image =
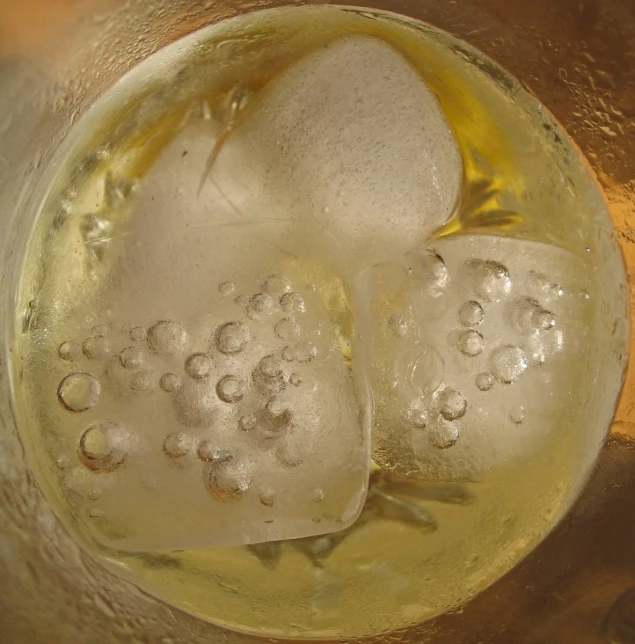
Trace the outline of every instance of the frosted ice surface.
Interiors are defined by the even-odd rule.
[[[410,64],[390,46],[370,37],[353,36],[313,53],[274,79],[270,86],[248,106],[218,156],[210,176],[244,213],[267,211],[292,213],[294,218],[316,227],[324,228],[346,248],[345,267],[377,262],[404,247],[425,239],[449,218],[456,201],[463,173],[459,151],[435,96]],[[328,246],[321,251],[333,254]]]
[[[540,243],[482,236],[458,236],[411,253],[399,260],[373,266],[359,279],[358,310],[365,321],[359,352],[363,354],[374,395],[373,452],[377,462],[411,475],[444,480],[476,477],[490,469],[527,460],[548,441],[557,442],[568,425],[581,423],[587,403],[584,392],[591,388],[591,306],[586,294],[592,273],[586,259]]]

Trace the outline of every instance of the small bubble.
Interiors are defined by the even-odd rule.
[[[270,295],[281,296],[291,291],[291,285],[289,280],[283,275],[275,274],[277,275],[272,275],[267,278],[263,286],[263,290]]]
[[[69,361],[75,361],[79,359],[81,355],[81,348],[76,342],[66,341],[61,344],[58,349],[58,355],[62,360]]]
[[[143,342],[146,340],[147,336],[146,330],[142,327],[135,327],[130,330],[129,337],[134,342]]]
[[[83,372],[75,372],[65,377],[58,386],[58,397],[60,401],[69,411],[78,412],[86,411],[94,407],[99,400],[101,393],[101,385],[97,379],[91,374]]]
[[[147,339],[149,348],[156,354],[168,356],[173,356],[185,351],[188,343],[188,335],[181,325],[175,322],[163,320],[156,323],[148,330]]]
[[[250,339],[250,335],[246,326],[239,322],[229,322],[220,327],[216,335],[216,345],[218,350],[225,355],[233,355],[241,352],[246,346]]]
[[[152,393],[155,388],[155,381],[150,371],[137,371],[132,377],[130,381],[130,387],[133,392],[139,395],[146,395]]]
[[[477,375],[475,380],[477,388],[482,391],[488,391],[492,388],[494,384],[494,380],[493,376],[489,373],[481,373]]]
[[[294,361],[296,358],[296,353],[294,348],[290,346],[285,346],[282,351],[282,357],[285,361],[290,362]]]
[[[120,354],[119,358],[121,363],[124,368],[129,369],[135,369],[139,367],[143,362],[143,352],[137,347],[126,347]]]
[[[308,363],[315,359],[317,355],[317,348],[309,341],[305,341],[307,342],[302,342],[296,345],[295,349],[297,361],[301,363]]]
[[[484,318],[484,311],[480,303],[474,300],[466,301],[459,309],[458,314],[458,320],[461,325],[468,327],[476,326],[482,323]]]
[[[207,487],[210,492],[217,500],[226,502],[238,500],[241,497],[248,491],[251,481],[249,473],[246,468],[233,464],[222,464],[210,468],[207,480]]]
[[[97,325],[92,328],[91,333],[94,337],[105,337],[108,333],[110,328],[106,325]]]
[[[461,392],[450,388],[446,388],[440,392],[438,399],[438,403],[441,415],[447,420],[455,420],[461,418],[465,415],[467,408],[467,401]]]
[[[493,375],[501,382],[507,384],[517,381],[526,370],[528,366],[527,358],[523,350],[518,347],[510,345],[505,345],[495,350],[491,357],[491,366]]]
[[[244,380],[231,375],[226,375],[217,384],[216,389],[219,399],[227,403],[235,403],[240,401],[246,392],[247,386]]]
[[[257,418],[255,414],[248,414],[241,417],[239,421],[239,426],[242,431],[251,431],[256,427],[257,423]]]
[[[238,295],[234,300],[237,305],[241,307],[246,308],[249,304],[249,298],[245,295]]]
[[[405,337],[408,332],[408,324],[404,318],[399,316],[393,316],[388,320],[388,325],[391,330],[396,337]]]
[[[227,281],[219,284],[218,289],[220,294],[224,297],[230,296],[234,292],[235,288],[234,283]]]
[[[163,450],[166,455],[171,458],[179,458],[185,456],[189,450],[190,446],[190,441],[185,433],[180,432],[169,434],[166,438],[163,445]]]
[[[260,492],[259,497],[260,502],[264,507],[273,508],[275,499],[274,493],[271,489],[267,489]]]
[[[213,368],[213,363],[212,359],[208,354],[196,353],[188,357],[185,364],[185,372],[191,377],[197,380],[201,380],[207,378],[210,374]]]
[[[473,280],[473,285],[474,291],[478,296],[487,301],[498,301],[504,298],[510,293],[512,284],[508,270],[504,265],[492,260],[482,261],[478,260],[469,262],[467,266]]]
[[[290,381],[292,385],[297,387],[301,385],[303,381],[302,377],[298,374],[296,373],[292,373],[290,377]]]
[[[415,399],[408,407],[406,414],[408,421],[414,426],[418,428],[425,428],[428,423],[428,412],[425,403],[423,399]]]
[[[315,503],[319,503],[323,501],[324,499],[324,493],[322,489],[318,488],[313,491],[312,497],[312,501]]]
[[[510,413],[510,417],[513,423],[518,424],[522,424],[525,419],[525,410],[523,406],[515,406]]]
[[[472,330],[465,330],[459,337],[458,345],[461,352],[468,357],[473,357],[478,355],[483,351],[484,345],[484,341],[483,337],[479,332]]]
[[[433,427],[429,430],[429,439],[431,444],[438,449],[447,449],[456,444],[460,436],[460,432],[456,424],[443,418],[438,418]]]
[[[80,439],[79,446],[80,456],[83,463],[87,468],[100,473],[112,471],[121,465],[125,461],[126,451],[123,444],[123,436],[120,427],[113,423],[98,423],[91,426],[84,431]]]
[[[291,340],[297,337],[301,334],[301,329],[297,322],[290,318],[284,318],[276,324],[274,332],[279,339],[284,340]]]
[[[86,357],[92,360],[98,360],[106,358],[110,353],[110,344],[107,338],[100,336],[88,338],[82,345],[83,352]]]
[[[264,293],[258,293],[250,299],[247,312],[250,317],[268,316],[274,312],[274,301],[271,295]]]
[[[306,309],[303,298],[298,294],[294,292],[290,292],[280,296],[280,305],[283,310],[288,313],[303,313]]]
[[[199,443],[197,452],[199,459],[206,462],[224,463],[232,460],[232,456],[230,452],[218,447],[211,440],[204,440]]]

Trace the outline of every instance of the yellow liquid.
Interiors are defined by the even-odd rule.
[[[457,607],[508,571],[548,533],[580,490],[608,426],[625,358],[623,271],[602,198],[572,144],[544,110],[513,79],[468,46],[424,25],[388,14],[326,7],[259,12],[203,30],[152,58],[130,74],[79,123],[49,177],[25,265],[17,327],[13,386],[20,430],[40,482],[63,521],[99,561],[148,592],[195,615],[230,628],[267,636],[319,638],[355,637],[406,627]],[[215,125],[207,142],[209,152],[242,115],[235,105],[244,95],[254,102],[270,81],[298,60],[325,45],[352,34],[371,36],[389,43],[413,65],[438,98],[461,151],[464,175],[460,201],[450,221],[434,234],[436,240],[484,234],[550,245],[580,258],[580,278],[590,299],[583,318],[591,333],[590,347],[571,368],[571,385],[585,405],[565,400],[551,419],[560,430],[537,444],[525,458],[471,476],[409,480],[407,459],[390,440],[374,442],[373,488],[361,519],[347,533],[252,547],[132,553],[100,547],[86,526],[92,490],[70,444],[75,446],[86,424],[60,407],[56,389],[68,370],[57,354],[61,343],[88,336],[93,326],[106,324],[119,329],[130,323],[125,308],[105,308],[101,296],[127,246],[149,240],[151,253],[152,231],[145,239],[131,225],[138,195],[153,189],[146,179],[167,148],[176,145],[188,125],[209,119]],[[328,262],[314,262],[308,249],[300,248],[286,268],[315,285],[327,308],[346,360],[354,367],[357,318],[351,310],[351,289]],[[187,206],[197,195],[174,193],[174,209],[187,215]],[[374,436],[383,436],[381,408],[374,423]],[[202,228],[196,235],[223,234]],[[417,492],[403,492],[403,480]]]

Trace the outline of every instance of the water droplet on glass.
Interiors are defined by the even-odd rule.
[[[83,372],[75,372],[65,377],[58,386],[58,397],[60,401],[69,411],[78,412],[86,411],[94,407],[97,403],[101,394],[101,385],[97,379],[91,374]]]
[[[251,481],[249,473],[245,468],[235,464],[221,464],[212,466],[209,471],[207,481],[207,487],[211,494],[219,501],[236,501],[248,491]]]
[[[203,461],[207,462],[224,463],[232,460],[232,454],[228,451],[218,447],[212,440],[204,440],[199,443],[197,453],[199,458]]]
[[[291,340],[297,337],[301,334],[301,329],[297,322],[290,318],[284,318],[278,322],[275,327],[275,333],[278,338],[282,340]]]
[[[249,298],[245,295],[240,294],[236,297],[234,301],[238,306],[245,308],[249,305]]]
[[[274,311],[275,307],[273,297],[266,293],[258,293],[251,298],[247,308],[247,312],[250,317],[258,317],[271,315]]]
[[[241,417],[239,421],[239,426],[242,431],[251,431],[256,427],[257,423],[257,418],[255,414],[248,414]]]
[[[555,314],[547,310],[542,309],[534,312],[532,316],[533,326],[538,330],[544,331],[552,329],[555,325],[556,321],[555,318]]]
[[[429,431],[429,440],[432,445],[439,449],[446,449],[451,447],[456,444],[460,436],[460,432],[455,423],[439,417]]]
[[[216,389],[219,399],[227,403],[235,403],[240,401],[246,392],[247,386],[244,380],[232,375],[226,375],[217,384]]]
[[[523,406],[516,406],[511,410],[510,417],[513,423],[518,424],[522,424],[525,419],[525,410]]]
[[[449,274],[443,258],[437,252],[425,250],[424,251],[412,253],[409,257],[410,263],[410,268],[414,277],[418,279],[428,286],[434,294],[439,294],[447,285],[449,281]]]
[[[61,344],[58,349],[58,355],[62,360],[69,361],[75,361],[79,359],[81,355],[81,348],[76,342],[66,341]]]
[[[317,348],[309,341],[308,341],[297,344],[295,348],[296,358],[298,362],[303,363],[308,363],[312,361],[317,355]]]
[[[213,367],[213,363],[212,359],[208,354],[197,353],[188,357],[185,364],[185,372],[191,377],[197,380],[201,380],[207,378],[210,374]]]
[[[283,310],[288,313],[303,313],[305,310],[305,304],[303,298],[298,294],[294,292],[289,292],[281,296],[280,301],[280,305]]]
[[[265,408],[269,417],[273,419],[280,420],[284,418],[286,423],[290,420],[291,414],[291,410],[288,403],[277,397],[272,397],[267,402]]]
[[[460,350],[465,356],[472,357],[479,355],[483,351],[484,345],[484,341],[483,337],[479,332],[472,330],[467,330],[460,334],[458,344]]]
[[[107,338],[100,336],[88,338],[82,345],[83,352],[86,357],[92,360],[99,360],[108,357],[110,353],[110,344]]]
[[[489,373],[481,373],[476,376],[475,382],[478,389],[482,391],[489,391],[493,387],[494,383],[494,377]]]
[[[267,489],[269,490],[264,490],[260,492],[259,497],[260,503],[266,507],[272,508],[274,505],[275,498],[273,490]]]
[[[130,330],[129,338],[134,342],[143,342],[146,340],[147,336],[146,330],[142,327],[135,327]]]
[[[526,370],[528,366],[527,358],[523,350],[518,347],[510,345],[505,345],[497,349],[492,353],[491,360],[491,366],[493,375],[501,382],[507,384],[517,381]]]
[[[418,428],[424,428],[427,426],[429,418],[427,408],[423,399],[415,399],[408,407],[406,414],[408,421],[414,426]]]
[[[509,273],[506,267],[498,262],[489,260],[485,261],[477,261],[468,262],[468,270],[473,280],[473,286],[475,294],[487,301],[498,301],[504,298],[510,293],[512,284]]]
[[[388,325],[391,330],[396,337],[406,337],[408,330],[408,324],[404,318],[399,316],[393,316],[388,320]]]
[[[182,353],[186,350],[188,342],[188,337],[187,333],[181,325],[173,321],[164,321],[156,322],[148,331],[147,336],[148,345],[151,350],[159,355],[172,356]]]
[[[291,291],[291,285],[288,279],[284,275],[275,274],[277,275],[272,275],[267,278],[263,286],[263,290],[270,295],[281,296]]]
[[[86,467],[96,472],[102,473],[112,471],[121,465],[125,461],[126,452],[123,433],[120,427],[114,423],[96,423],[85,430],[80,439],[79,448],[81,460]]]
[[[323,501],[324,499],[324,493],[322,489],[318,488],[316,489],[315,489],[312,495],[312,501],[315,503],[319,503]]]
[[[441,415],[447,420],[455,420],[461,418],[465,415],[467,408],[467,402],[462,393],[454,389],[446,388],[439,393],[438,400],[438,404]]]
[[[220,294],[224,297],[230,296],[234,292],[235,288],[234,283],[227,281],[219,284],[218,289]]]
[[[303,381],[302,377],[298,374],[296,373],[292,373],[290,377],[290,381],[292,385],[297,387],[301,385]]]
[[[181,386],[181,378],[177,374],[170,372],[163,374],[160,380],[160,386],[162,390],[168,393],[172,393],[178,391]]]
[[[166,438],[163,445],[163,450],[166,455],[171,458],[179,458],[185,456],[189,450],[191,442],[186,434],[181,432],[169,434]]]
[[[128,347],[121,351],[119,358],[121,363],[124,368],[131,369],[135,369],[141,366],[143,362],[143,352],[137,347]]]
[[[296,353],[294,348],[290,346],[285,346],[282,351],[282,357],[285,361],[290,362],[294,361],[296,358]]]
[[[219,351],[226,355],[231,355],[239,353],[243,350],[248,343],[250,338],[248,328],[240,322],[229,322],[220,327],[216,335],[216,345]]]
[[[459,309],[457,317],[460,324],[467,327],[477,326],[477,325],[481,324],[484,318],[484,311],[480,303],[474,300],[471,300],[464,303]]]
[[[424,392],[431,393],[437,390],[443,379],[445,371],[445,363],[443,358],[437,349],[431,345],[423,342],[421,346],[421,351],[412,362],[408,366],[408,378],[411,385],[417,390]]]
[[[287,382],[288,376],[283,363],[281,359],[273,355],[269,355],[262,358],[259,363],[258,368],[254,374],[256,382],[267,391],[281,391],[285,386]]]

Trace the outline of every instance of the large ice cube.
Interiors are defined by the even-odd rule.
[[[489,470],[528,460],[549,441],[553,444],[572,434],[566,429],[579,426],[588,410],[588,392],[593,386],[592,306],[593,280],[589,259],[534,242],[482,236],[459,236],[438,240],[434,246],[410,253],[398,261],[379,264],[367,270],[359,281],[358,310],[365,323],[358,349],[365,359],[374,396],[373,451],[376,462],[410,476],[446,480],[475,478]]]

